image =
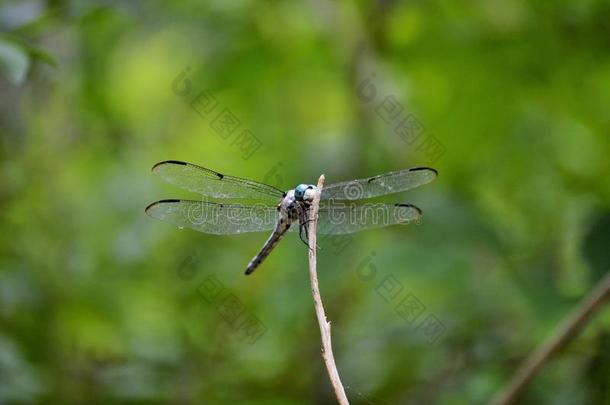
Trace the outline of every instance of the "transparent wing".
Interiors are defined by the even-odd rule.
[[[268,231],[274,228],[277,218],[277,208],[271,206],[222,204],[210,202],[189,200],[162,200],[149,205],[144,211],[153,218],[169,222],[180,227],[188,227],[204,233],[215,234],[235,234],[251,232]]]
[[[283,191],[271,186],[245,179],[226,175],[189,163],[178,161],[171,160],[162,162],[153,165],[152,172],[158,175],[168,182],[193,192],[197,193],[210,197],[223,199],[262,199],[267,200],[271,199],[277,201],[284,195]]]
[[[408,204],[397,204],[393,205],[383,204],[367,204],[363,205],[345,204],[338,204],[335,206],[320,207],[317,232],[320,234],[347,234],[365,230],[399,224],[405,225],[418,220],[421,215],[421,211],[418,207]]]
[[[321,199],[351,200],[364,199],[405,191],[428,183],[432,181],[436,178],[438,173],[435,169],[424,167],[420,167],[391,172],[373,177],[342,182],[326,186],[322,189]]]

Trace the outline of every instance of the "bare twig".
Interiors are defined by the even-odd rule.
[[[602,305],[606,299],[610,298],[610,273],[608,273],[596,286],[565,319],[560,326],[556,329],[548,340],[530,355],[515,373],[510,381],[502,391],[493,398],[491,404],[496,405],[507,405],[514,402],[543,366],[557,353],[561,350],[574,338],[582,331],[591,317]]]
[[[316,252],[316,235],[320,196],[324,182],[324,175],[321,175],[317,183],[318,191],[311,206],[311,220],[309,224],[309,269],[314,305],[321,333],[322,347],[322,354],[336,397],[340,405],[349,405],[346,395],[337,370],[332,350],[330,324],[326,319],[325,313],[318,286]]]

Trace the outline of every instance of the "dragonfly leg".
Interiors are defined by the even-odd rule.
[[[300,223],[299,226],[299,236],[301,241],[307,246],[309,246],[308,238],[309,240],[309,238],[307,226],[306,227],[305,223]],[[305,235],[306,239],[303,238],[303,230],[305,230]]]
[[[314,221],[312,219],[308,219],[301,222],[299,224],[300,229],[299,230],[299,235],[302,242],[306,244],[309,249],[309,239],[308,228],[307,224],[312,221]],[[303,239],[302,234],[304,228],[305,232],[306,239],[307,240]],[[320,250],[320,248],[316,243],[316,248]]]

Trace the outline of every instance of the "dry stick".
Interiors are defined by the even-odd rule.
[[[346,395],[337,370],[332,350],[330,324],[326,319],[324,309],[319,290],[316,267],[316,235],[320,196],[324,182],[324,175],[320,175],[317,186],[318,190],[311,205],[311,220],[309,224],[309,269],[314,305],[321,333],[322,347],[322,355],[333,387],[339,404],[344,405],[349,405]]]
[[[584,327],[595,311],[602,307],[603,302],[610,297],[610,273],[608,273],[597,285],[588,296],[583,299],[575,310],[572,311],[546,342],[530,355],[513,376],[511,380],[502,391],[493,398],[491,404],[496,405],[506,405],[514,402],[538,372],[551,357],[562,349],[585,328]]]

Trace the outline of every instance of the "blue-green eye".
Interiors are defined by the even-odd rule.
[[[302,199],[306,190],[307,190],[309,186],[305,184],[299,184],[295,189],[294,193],[296,198],[298,199]]]

